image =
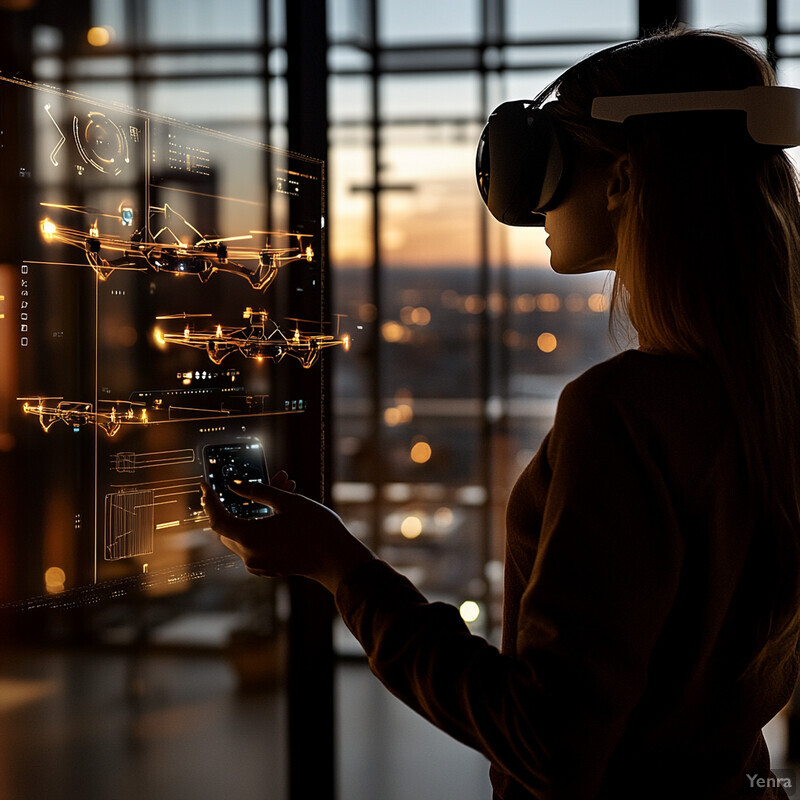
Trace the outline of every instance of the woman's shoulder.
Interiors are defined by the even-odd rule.
[[[630,350],[622,353],[589,369],[565,387],[559,400],[551,443],[554,452],[602,451],[604,460],[634,457],[640,465],[644,461],[656,466],[684,507],[697,507],[710,475],[733,428],[730,404],[720,379],[713,368],[699,360],[683,356]]]
[[[637,350],[631,348],[589,368],[564,387],[571,393],[603,395],[610,398],[643,392],[666,391],[671,394],[690,392],[718,387],[719,383],[712,368],[698,359],[678,354]]]
[[[721,407],[727,405],[722,384],[714,369],[701,360],[684,355],[636,350],[627,350],[590,368],[566,385],[559,401],[559,410],[568,408],[613,410],[625,417],[636,416],[667,420],[691,416],[696,418],[720,413]]]

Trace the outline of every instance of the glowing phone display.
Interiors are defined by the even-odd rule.
[[[267,516],[273,513],[271,508],[240,496],[228,488],[231,483],[237,482],[243,485],[257,483],[269,483],[265,457],[262,445],[258,441],[247,440],[239,442],[206,445],[203,449],[203,460],[206,481],[218,496],[226,509],[234,516],[246,518],[255,518]]]

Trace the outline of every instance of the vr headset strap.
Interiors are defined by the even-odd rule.
[[[781,86],[754,86],[739,90],[724,90],[700,92],[666,93],[595,97],[592,104],[592,118],[620,123],[632,116],[692,111],[735,110],[746,111],[747,132],[755,142],[780,147],[789,147],[800,145],[800,88]]]

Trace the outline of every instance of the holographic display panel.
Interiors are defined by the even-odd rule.
[[[206,525],[198,494],[205,448],[249,444],[264,450],[269,467],[283,466],[291,442],[320,455],[321,379],[325,350],[349,347],[345,321],[324,310],[324,166],[320,161],[157,116],[18,81],[0,79],[0,175],[4,223],[0,275],[0,393],[0,463],[9,498],[1,517],[6,587],[2,603],[47,603],[143,578],[154,584],[198,577],[233,563]]]

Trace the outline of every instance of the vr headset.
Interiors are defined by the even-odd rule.
[[[492,112],[480,138],[476,159],[476,174],[480,194],[493,216],[502,223],[513,226],[544,226],[545,212],[557,207],[569,186],[571,164],[569,144],[556,119],[548,110],[549,103],[540,107],[541,97],[536,100],[520,100],[503,103]],[[592,103],[591,116],[596,119],[620,123],[633,116],[691,111],[726,110],[746,111],[747,134],[757,143],[783,148],[800,145],[800,89],[780,86],[754,86],[739,90],[727,90],[595,97]]]

